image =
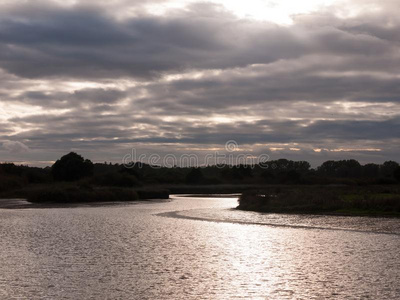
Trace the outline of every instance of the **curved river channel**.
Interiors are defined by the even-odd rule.
[[[148,202],[129,204],[51,208],[0,209],[0,299],[216,299],[400,299],[400,219],[380,218],[265,214],[238,211],[233,209],[237,204],[237,195],[225,196],[201,197],[171,196],[171,201]]]

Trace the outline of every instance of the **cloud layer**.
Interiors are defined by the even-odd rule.
[[[0,160],[20,160],[36,164],[54,159],[70,150],[79,151],[94,159],[117,161],[132,147],[145,151],[181,153],[202,152],[214,147],[222,147],[227,140],[235,140],[242,145],[243,151],[266,152],[273,158],[285,157],[308,160],[317,163],[328,158],[355,158],[365,162],[398,159],[397,149],[400,145],[400,43],[400,22],[395,14],[393,1],[347,1],[306,14],[294,16],[291,26],[240,18],[216,3],[188,3],[187,7],[171,10],[161,15],[152,14],[145,5],[159,3],[163,1],[134,2],[116,1],[108,5],[100,5],[93,1],[83,1],[70,5],[42,1],[31,4],[17,2],[3,3],[0,12],[0,129]],[[353,14],[346,14],[346,8],[352,9]],[[133,13],[121,15],[125,10]]]

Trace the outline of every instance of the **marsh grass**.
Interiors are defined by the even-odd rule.
[[[400,192],[398,187],[385,187],[381,186],[371,187],[342,187],[320,186],[285,186],[283,187],[271,187],[260,190],[252,191],[243,193],[239,200],[239,204],[238,209],[264,212],[314,213],[372,214],[370,215],[385,214],[391,214],[396,215],[400,214]]]
[[[169,194],[170,194],[169,190],[165,189],[139,189],[135,192],[137,192],[139,199],[143,200],[154,199],[169,199]]]
[[[138,200],[139,197],[136,191],[132,189],[116,188],[86,188],[74,186],[51,186],[47,187],[44,187],[31,190],[27,193],[27,200],[32,203],[75,203],[98,202],[132,201]]]

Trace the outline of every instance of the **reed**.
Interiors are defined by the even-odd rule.
[[[280,187],[271,187],[260,190],[255,190],[243,193],[239,199],[239,205],[237,209],[264,212],[289,213],[329,213],[382,215],[391,214],[396,215],[400,214],[400,192],[398,187],[384,187],[380,186],[370,187],[340,187],[318,186],[284,186]]]

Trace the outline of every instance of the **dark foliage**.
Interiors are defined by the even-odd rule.
[[[188,184],[201,184],[204,179],[203,173],[202,172],[200,168],[192,168],[188,174],[186,175],[185,182]]]
[[[359,177],[362,173],[362,168],[359,162],[355,160],[342,160],[340,161],[326,161],[318,168],[318,172],[322,175],[333,177],[348,178],[354,178]]]
[[[39,168],[24,166],[18,166],[12,163],[5,163],[0,165],[0,192],[3,192],[16,189],[19,189],[30,184],[43,183],[47,183],[51,182],[50,168]]]
[[[93,165],[91,161],[86,159],[86,160],[81,156],[74,152],[70,152],[70,153],[64,156],[53,165],[51,170],[53,177],[56,181],[76,181],[82,178],[90,176],[93,174]]]
[[[251,185],[256,186],[283,184],[292,185],[327,185],[331,184],[353,186],[388,185],[400,183],[400,168],[398,162],[388,161],[381,164],[370,164],[362,165],[355,160],[327,161],[317,168],[312,170],[309,163],[304,161],[294,161],[282,159],[265,162],[261,165],[250,166],[240,165],[235,166],[225,165],[217,165],[197,168],[181,167],[168,168],[159,166],[155,167],[144,163],[133,163],[128,167],[119,164],[103,163],[94,164],[75,153],[71,152],[60,159],[52,167],[40,168],[16,165],[12,163],[6,163],[0,164],[0,193],[8,196],[10,191],[17,191],[32,185],[48,186],[55,185],[54,181],[76,182],[75,185],[93,188],[100,187],[132,188],[144,190],[149,190],[145,187],[162,185],[175,190],[189,190],[184,187],[190,186],[193,191],[197,185],[199,190],[205,190],[200,187],[221,185],[222,190],[224,185],[243,186]]]
[[[239,204],[238,209],[264,212],[291,213],[329,213],[381,215],[400,215],[400,190],[396,187],[389,188],[380,186],[370,187],[350,187],[306,186],[283,186],[281,187],[271,187],[260,190],[243,193],[239,200]]]
[[[380,172],[382,177],[390,178],[393,177],[394,173],[397,168],[399,168],[399,164],[397,162],[391,161],[386,161],[380,167]]]
[[[400,182],[400,167],[398,167],[394,170],[394,174],[393,175],[395,179],[399,182]]]
[[[137,190],[137,192],[139,199],[143,200],[154,199],[169,199],[170,192],[168,191],[170,190],[162,189],[151,189],[153,190],[147,189],[141,189]]]
[[[131,201],[138,200],[138,196],[135,190],[130,189],[112,188],[102,189],[82,188],[74,186],[61,187],[59,186],[50,186],[52,187],[41,188],[30,192],[27,198],[29,202],[36,203],[74,203],[97,202]]]
[[[127,187],[132,187],[140,185],[139,182],[135,176],[127,173],[115,172],[110,172],[106,173],[96,174],[93,178],[93,182],[95,185],[102,186],[106,186]]]

